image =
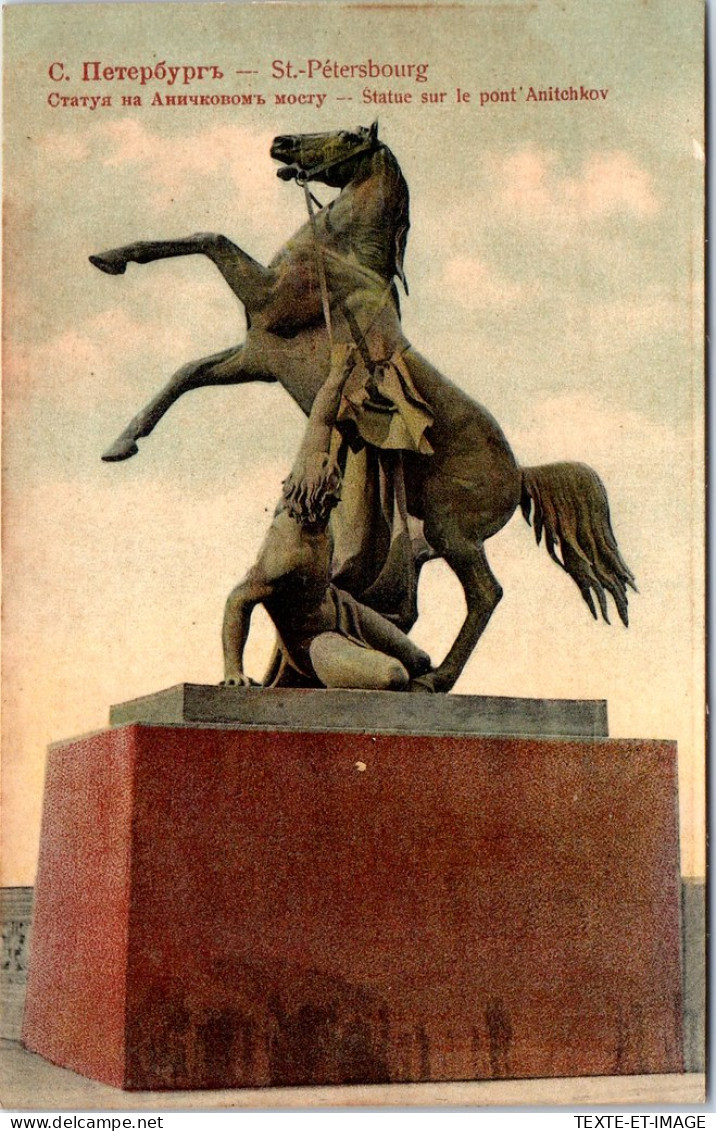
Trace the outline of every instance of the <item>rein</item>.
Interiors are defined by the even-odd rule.
[[[316,217],[313,206],[313,198],[306,178],[302,185],[309,217],[312,229],[316,259],[323,312],[327,330],[330,348],[333,349],[333,339],[330,306],[324,259],[318,236]]]
[[[288,167],[284,172],[283,179],[294,179],[303,189],[308,214],[312,230],[323,312],[331,351],[334,344],[330,303],[325,266],[325,249],[322,248],[318,233],[314,204],[319,208],[323,207],[308,187],[309,180],[335,165],[351,159],[362,153],[375,148],[375,142],[371,140],[363,143],[346,155],[322,163],[309,169],[294,166]],[[342,303],[342,311],[347,320],[354,342],[370,372],[373,368],[373,363],[368,352],[365,340],[366,336],[382,309],[392,285],[392,278],[385,286],[380,302],[367,327],[362,332],[352,312]],[[359,273],[368,274],[367,270],[358,265],[350,264],[347,257],[333,251],[331,255],[345,263],[353,270]]]
[[[303,186],[306,203],[312,229],[323,312],[331,350],[334,344],[330,303],[325,266],[325,249],[323,249],[318,235],[316,217],[313,205],[314,198],[304,181]],[[392,278],[384,287],[379,304],[365,329],[361,331],[353,313],[345,304],[341,304],[341,310],[347,322],[354,341],[369,372],[373,371],[374,363],[367,349],[366,336],[383,308],[392,286]],[[347,257],[331,250],[330,255],[338,259],[356,273],[374,275],[360,266],[350,263]]]
[[[303,188],[308,213],[313,234],[323,311],[330,345],[332,350],[333,340],[330,305],[324,261],[317,230],[316,218],[313,206],[323,207],[308,187],[308,182],[312,179],[336,165],[352,159],[362,153],[375,148],[375,137],[360,144],[348,153],[328,160],[307,169],[296,164],[284,167],[278,171],[279,178],[286,180],[295,179],[296,183]]]

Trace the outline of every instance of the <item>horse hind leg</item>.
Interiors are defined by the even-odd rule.
[[[133,419],[102,457],[107,462],[126,460],[138,452],[138,440],[149,435],[163,416],[179,397],[192,389],[205,386],[237,384],[255,381],[273,382],[273,377],[249,371],[243,366],[244,346],[234,346],[217,354],[189,363],[178,370],[160,392]]]
[[[431,545],[439,552],[455,574],[463,587],[467,608],[466,616],[458,635],[446,657],[436,670],[413,681],[411,687],[415,690],[448,692],[454,685],[475,648],[503,594],[503,590],[491,570],[481,541],[474,542],[461,533],[451,532],[449,537],[426,521],[426,534]]]

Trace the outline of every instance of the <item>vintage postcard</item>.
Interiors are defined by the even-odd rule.
[[[704,388],[704,6],[697,0],[469,3],[205,3],[11,4],[4,10],[3,485],[3,837],[7,1108],[191,1106],[239,1105],[688,1103],[703,1100],[705,803]],[[408,1053],[386,1046],[370,1072],[339,1077],[354,1087],[304,1091],[323,1076],[255,1068],[255,1086],[285,1081],[299,1090],[232,1091],[231,1070],[212,1074],[138,1075],[141,1096],[55,1069],[19,1044],[33,891],[37,874],[48,746],[107,728],[110,708],[185,684],[259,696],[269,670],[274,683],[391,693],[393,707],[364,706],[347,729],[452,734],[442,703],[455,697],[606,704],[602,735],[673,750],[679,827],[671,848],[681,887],[669,906],[680,937],[679,1049],[660,1060],[630,1028],[612,1061],[589,1061],[575,1084],[555,1043],[546,1061],[520,1056],[503,989],[489,996],[469,1054],[431,1046],[420,1028]],[[321,622],[307,595],[319,570],[283,584],[293,541],[324,555]],[[629,805],[616,802],[593,867],[609,871],[629,847]],[[637,932],[613,955],[620,972],[646,943]],[[574,790],[571,828],[596,829],[593,814],[579,812]],[[408,554],[411,566],[389,587],[383,570]],[[622,930],[619,914],[600,933],[607,951]],[[215,1064],[229,1058],[213,1013]],[[549,715],[545,735],[574,735]],[[333,506],[335,547],[322,543]],[[386,913],[386,929],[401,934],[400,916]],[[448,837],[449,822],[436,818],[435,837]]]

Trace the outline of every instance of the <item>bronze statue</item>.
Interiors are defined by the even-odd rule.
[[[405,283],[403,261],[409,223],[408,189],[397,161],[373,127],[349,131],[277,137],[270,152],[283,166],[278,175],[306,185],[314,180],[341,189],[337,199],[311,217],[265,268],[222,235],[206,234],[168,241],[136,243],[91,257],[93,264],[109,274],[123,274],[128,263],[193,254],[209,256],[247,310],[248,331],[244,344],[182,367],[153,401],[136,416],[103,458],[126,459],[180,395],[196,386],[278,380],[310,418],[306,440],[290,486],[297,497],[323,490],[332,470],[326,438],[336,427],[368,466],[358,489],[343,494],[346,515],[362,508],[367,522],[352,558],[343,552],[337,536],[336,552],[345,565],[345,588],[355,597],[391,616],[407,631],[416,617],[414,553],[418,546],[418,563],[430,554],[443,557],[463,585],[468,612],[458,635],[440,667],[417,680],[425,690],[448,691],[458,678],[503,593],[489,566],[483,544],[506,524],[520,502],[527,521],[533,508],[538,542],[543,530],[550,555],[571,575],[595,618],[594,594],[607,621],[607,593],[611,594],[622,622],[627,623],[627,586],[634,588],[634,578],[619,553],[611,527],[606,494],[596,473],[579,463],[520,470],[505,437],[492,415],[450,382],[412,348],[402,333],[395,277]],[[366,370],[351,398],[346,381],[323,397],[336,345],[355,344]],[[403,495],[409,519],[423,522],[424,540],[403,523],[398,538],[393,537]],[[371,430],[366,414],[402,415],[402,427]],[[350,461],[344,448],[346,482],[350,477]],[[307,483],[316,468],[321,468],[317,482]],[[396,567],[386,579],[386,564]]]

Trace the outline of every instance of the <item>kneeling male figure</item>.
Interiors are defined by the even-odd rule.
[[[333,541],[329,526],[330,512],[340,499],[340,475],[334,462],[325,454],[317,478],[321,485],[308,508],[295,509],[283,498],[279,504],[257,560],[227,599],[223,628],[225,674],[224,685],[248,686],[251,682],[243,670],[243,655],[249,632],[251,614],[256,604],[263,604],[278,632],[285,662],[304,676],[327,687],[378,690],[408,690],[412,680],[433,670],[430,657],[393,624],[331,583]]]

